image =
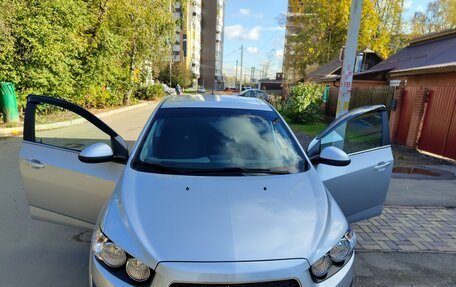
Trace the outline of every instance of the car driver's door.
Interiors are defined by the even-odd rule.
[[[95,224],[99,212],[103,205],[111,194],[124,168],[128,155],[127,145],[121,137],[99,119],[81,107],[65,101],[48,97],[31,95],[27,99],[27,104],[24,122],[24,132],[23,141],[20,152],[20,168],[31,214],[34,218],[52,222],[90,228]],[[101,158],[91,158],[92,163],[82,162],[81,151],[93,144],[100,149],[110,152]],[[48,131],[38,127],[40,123],[47,123]]]
[[[330,146],[334,146],[343,150],[350,158],[351,162],[346,166],[333,166],[321,163],[315,165],[317,171],[325,185],[338,203],[349,222],[364,220],[381,214],[388,189],[393,165],[393,157],[389,138],[388,115],[385,107],[378,105],[354,109],[334,121],[311,142],[306,152],[311,158],[319,155],[321,151]]]

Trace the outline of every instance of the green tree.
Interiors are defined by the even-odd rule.
[[[84,1],[51,0],[53,1],[12,1],[13,14],[8,6],[6,10],[10,15],[6,21],[12,21],[6,45],[7,49],[1,60],[2,66],[7,65],[7,69],[3,73],[1,80],[14,81],[22,95],[30,92],[39,93],[58,96],[69,99],[76,95],[74,72],[80,70],[80,64],[78,60],[78,55],[84,47],[83,40],[79,32],[84,23],[85,8],[86,6]]]
[[[90,107],[101,107],[129,102],[133,87],[141,81],[141,70],[147,68],[148,73],[156,77],[160,70],[160,64],[170,49],[170,40],[174,33],[175,25],[168,1],[154,0],[37,0],[0,0],[0,80],[14,82],[23,104],[24,96],[30,93],[44,94],[68,99],[78,104]]]
[[[123,100],[124,104],[129,104],[130,99],[134,89],[135,84],[139,78],[139,67],[145,61],[149,61],[153,67],[158,66],[158,62],[169,54],[169,44],[175,32],[175,22],[172,17],[169,7],[169,2],[160,0],[131,0],[127,2],[117,0],[116,5],[117,16],[114,22],[117,28],[124,36],[126,47],[124,54],[124,66],[128,67],[128,77],[126,83],[127,88]]]
[[[172,71],[171,75],[172,79],[172,83],[170,83],[171,86],[176,86],[174,85],[178,84],[182,87],[186,88],[191,86],[192,84],[193,77],[194,77],[191,71],[187,69],[184,62],[173,62],[172,65]],[[166,67],[162,69],[158,77],[159,80],[164,83],[168,83],[169,84],[170,76],[169,65],[166,65]]]

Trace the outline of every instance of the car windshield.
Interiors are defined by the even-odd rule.
[[[133,167],[143,171],[189,175],[248,175],[281,174],[304,172],[307,168],[307,163],[298,144],[276,112],[268,111],[240,109],[197,108],[163,108],[158,111],[145,136],[140,145]]]

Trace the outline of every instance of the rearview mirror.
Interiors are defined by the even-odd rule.
[[[105,143],[100,142],[91,145],[85,148],[79,153],[78,157],[81,162],[88,163],[98,163],[107,162],[113,160],[114,157],[112,148],[107,144]]]
[[[347,154],[342,150],[338,148],[333,146],[329,146],[329,147],[324,148],[319,155],[314,156],[310,158],[312,164],[324,164],[334,166],[346,166],[350,164],[351,160]]]

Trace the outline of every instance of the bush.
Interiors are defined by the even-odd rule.
[[[143,86],[136,89],[135,93],[135,97],[142,100],[152,100],[160,98],[166,95],[162,86],[163,85],[151,85],[149,86]]]
[[[77,98],[70,100],[70,101],[83,106],[87,108],[104,108],[109,107],[118,106],[122,105],[122,101],[123,97],[121,93],[114,91],[107,87],[89,87],[85,93],[85,96],[83,100],[81,98],[78,102]]]
[[[323,93],[323,86],[312,83],[302,83],[293,87],[284,108],[284,114],[294,123],[309,123],[314,122],[321,119],[321,114],[320,107],[323,101],[322,99]]]

